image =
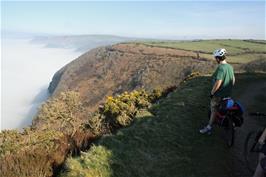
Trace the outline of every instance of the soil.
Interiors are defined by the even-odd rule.
[[[234,169],[235,173],[234,176],[237,177],[251,177],[252,173],[247,169],[244,159],[243,150],[244,152],[244,142],[247,135],[249,131],[260,129],[262,128],[259,124],[254,118],[249,116],[248,113],[252,112],[256,112],[252,106],[255,101],[254,99],[255,99],[257,95],[266,95],[266,92],[264,91],[266,87],[266,81],[262,81],[264,82],[259,82],[251,85],[245,89],[243,93],[238,99],[243,106],[245,110],[244,119],[244,123],[241,127],[236,130],[235,142],[234,146],[231,151],[232,151]]]

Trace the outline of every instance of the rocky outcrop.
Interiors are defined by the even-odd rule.
[[[54,75],[51,82],[50,83],[48,89],[49,93],[53,93],[61,79],[62,74],[64,73],[65,67],[62,68],[54,74]]]

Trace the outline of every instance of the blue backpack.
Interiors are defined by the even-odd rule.
[[[234,99],[228,98],[223,100],[222,100],[218,110],[220,114],[225,115],[232,119],[232,120],[236,127],[240,127],[243,124],[244,120],[243,116],[244,112],[243,106],[237,101],[232,100]]]

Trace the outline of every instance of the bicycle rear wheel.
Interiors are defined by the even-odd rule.
[[[249,132],[245,140],[244,149],[244,157],[246,164],[247,168],[253,173],[255,170],[258,163],[258,157],[259,153],[256,151],[255,150],[255,145],[256,147],[258,137],[260,132],[258,131],[252,131],[250,132]]]
[[[231,119],[229,117],[228,119],[228,124],[225,128],[225,137],[226,143],[228,147],[232,147],[234,143],[235,133],[235,127]]]

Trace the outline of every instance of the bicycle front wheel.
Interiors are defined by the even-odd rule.
[[[253,173],[255,170],[258,163],[258,157],[259,153],[255,151],[255,145],[256,147],[258,137],[260,133],[259,131],[253,131],[249,132],[245,140],[244,147],[244,157],[246,164],[247,168]]]

